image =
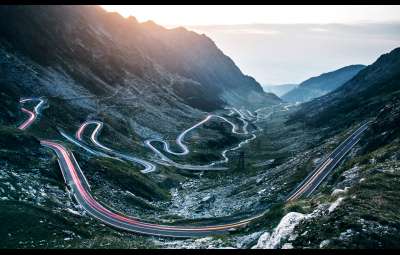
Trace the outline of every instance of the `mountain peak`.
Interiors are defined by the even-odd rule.
[[[230,58],[222,53],[208,37],[201,35],[182,27],[169,30],[150,20],[139,24],[134,16],[126,18],[115,12],[107,12],[94,7],[62,6],[58,7],[43,6],[39,8],[26,7],[23,12],[19,11],[21,7],[0,8],[0,27],[1,31],[0,40],[5,42],[21,54],[41,65],[50,66],[61,66],[67,74],[88,90],[105,91],[109,87],[115,87],[135,78],[145,84],[159,83],[164,87],[167,80],[170,84],[170,90],[192,107],[208,111],[228,105],[245,105],[252,107],[263,104],[275,104],[281,100],[263,92],[257,81],[251,77],[245,76]],[[87,77],[88,73],[95,77],[97,81]],[[46,58],[41,54],[46,47]]]

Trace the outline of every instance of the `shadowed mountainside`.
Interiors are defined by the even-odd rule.
[[[174,101],[182,101],[192,107],[207,111],[214,110],[228,104],[252,107],[259,105],[272,104],[281,101],[275,95],[264,93],[261,87],[252,77],[244,75],[228,56],[223,54],[217,47],[214,42],[204,35],[200,35],[182,28],[166,29],[152,22],[138,23],[134,16],[127,19],[115,13],[108,13],[99,7],[85,6],[2,6],[0,10],[0,42],[5,51],[20,54],[43,67],[51,69],[65,76],[69,76],[90,94],[98,96],[111,94],[116,87],[132,87],[132,93],[139,94],[146,89],[146,97],[154,96],[161,100],[165,96]],[[55,93],[53,88],[50,94],[61,94],[66,92],[59,91]],[[35,84],[35,90],[42,86]],[[160,95],[151,95],[156,92]]]
[[[291,102],[305,102],[310,100],[324,95],[336,89],[342,85],[353,77],[361,70],[366,66],[362,65],[350,65],[331,72],[325,73],[318,76],[310,78],[300,84],[295,88],[284,94],[281,98],[286,101]]]
[[[367,118],[376,116],[383,107],[395,97],[399,95],[400,89],[399,83],[400,79],[400,48],[396,48],[389,53],[381,55],[373,64],[366,67],[351,79],[339,88],[326,95],[303,104],[300,109],[292,116],[290,121],[300,121],[315,127],[328,127],[332,130],[339,128],[345,128],[354,123],[359,122]]]

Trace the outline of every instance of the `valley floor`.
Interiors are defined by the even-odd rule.
[[[91,186],[92,191],[97,200],[127,215],[133,215],[149,222],[184,225],[201,225],[220,224],[251,216],[257,212],[268,211],[262,218],[227,235],[181,240],[167,238],[143,236],[113,229],[92,218],[74,201],[66,190],[55,157],[39,145],[35,137],[38,132],[34,127],[26,132],[16,131],[12,128],[2,127],[0,139],[2,149],[0,193],[0,219],[7,224],[1,229],[1,247],[19,247],[98,248],[102,247],[119,248],[208,248],[229,247],[238,248],[339,247],[344,244],[350,247],[370,247],[362,238],[369,238],[376,241],[378,246],[396,246],[396,242],[391,239],[397,230],[397,216],[388,213],[396,208],[395,183],[385,183],[389,180],[396,183],[397,159],[397,139],[382,149],[362,154],[365,143],[358,146],[312,197],[285,204],[284,199],[307,174],[355,128],[350,128],[331,136],[323,130],[310,129],[300,124],[287,124],[287,119],[293,109],[281,106],[261,109],[248,127],[249,132],[255,134],[257,138],[241,146],[242,157],[236,152],[227,154],[229,162],[225,171],[191,171],[157,164],[157,171],[141,174],[137,165],[91,154],[80,147],[62,141],[72,149]],[[192,152],[185,156],[169,156],[173,161],[189,164],[201,164],[220,159],[222,150],[234,146],[249,135],[230,134],[230,126],[223,122],[216,121],[204,124],[185,138],[185,143]],[[133,146],[127,147],[112,140],[112,130],[106,125],[98,139],[105,145],[152,160],[156,157],[135,141]],[[374,195],[373,199],[379,206],[373,215],[369,214],[367,199],[379,187],[388,195]],[[240,120],[233,118],[229,111],[217,112],[240,125]],[[180,151],[176,146],[171,141],[172,150]],[[177,132],[168,134],[170,138],[178,136]],[[7,144],[11,139],[15,141],[13,145]],[[295,219],[284,221],[290,217],[299,217]],[[89,131],[85,139],[89,140]]]

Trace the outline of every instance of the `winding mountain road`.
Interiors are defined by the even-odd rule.
[[[73,196],[77,202],[89,215],[106,224],[113,227],[137,233],[159,236],[176,237],[199,237],[222,234],[227,234],[230,230],[245,226],[256,219],[261,217],[266,213],[262,213],[255,216],[231,223],[207,226],[177,226],[148,223],[141,220],[107,208],[96,200],[91,194],[91,187],[74,156],[72,152],[68,151],[65,147],[56,141],[40,140],[42,145],[52,150],[56,153],[60,167],[64,180]],[[344,141],[313,171],[290,193],[285,202],[289,202],[304,196],[310,196],[313,192],[353,147],[357,144],[361,137],[367,129],[370,121],[363,124]],[[108,153],[114,154],[116,158],[120,157],[141,164],[149,171],[154,165],[146,161],[116,152],[110,148],[99,143],[97,137],[103,126],[103,123],[96,121],[87,121],[81,125],[76,134],[77,141],[61,131],[64,137],[94,154],[110,156],[104,153],[92,150],[80,142],[85,128],[89,125],[97,125],[91,135],[91,140],[95,145]],[[234,123],[223,117],[216,115],[209,115],[204,119],[190,128],[185,130],[177,137],[176,141],[182,151],[180,152],[174,152],[170,150],[168,143],[162,140],[156,140],[164,143],[164,150],[175,155],[185,155],[189,153],[189,150],[183,142],[184,138],[189,132],[213,118],[219,118],[227,122],[232,125],[232,132],[238,134],[250,134],[247,130],[247,122],[241,112],[234,109],[230,113],[236,112],[245,123],[242,128],[242,132],[238,132],[238,128]],[[29,119],[23,123],[17,128],[24,130],[32,124],[40,112],[40,109],[44,102],[43,99],[37,99],[41,102],[35,106],[34,112],[28,110],[22,107],[22,110],[30,115]],[[226,150],[222,153],[224,158],[223,160],[211,163],[207,166],[229,161],[225,154],[227,151],[239,148],[244,144],[257,137],[252,133],[252,136],[233,148]],[[163,154],[153,147],[155,152],[164,160],[168,162],[169,159]],[[148,146],[152,147],[151,143],[155,140],[146,140]],[[21,103],[31,100],[37,100],[35,99],[22,99]],[[201,167],[205,168],[205,166],[192,166],[195,167]]]
[[[241,142],[235,147],[223,150],[221,154],[223,158],[222,160],[215,161],[209,164],[203,165],[181,164],[174,161],[169,158],[155,147],[153,143],[158,142],[162,143],[165,151],[170,154],[180,156],[187,155],[190,151],[183,141],[186,135],[193,130],[207,122],[212,118],[220,119],[228,123],[232,126],[231,132],[240,135],[248,135],[249,133],[247,129],[248,123],[242,113],[233,107],[233,113],[235,112],[240,115],[240,119],[243,123],[242,131],[240,133],[239,128],[236,124],[224,117],[217,115],[210,114],[204,119],[180,133],[176,139],[176,143],[180,147],[181,151],[177,152],[171,150],[169,144],[165,141],[161,139],[148,139],[143,143],[152,150],[160,159],[154,161],[159,164],[166,166],[173,166],[179,169],[202,171],[210,171],[227,170],[227,167],[214,167],[218,164],[226,163],[230,160],[226,155],[229,151],[233,151],[239,149],[245,144],[256,138],[256,134],[251,134],[251,137]],[[90,125],[96,125],[90,137],[91,140],[95,145],[108,153],[112,153],[114,156],[143,165],[146,168],[140,172],[145,173],[156,171],[156,166],[148,161],[133,156],[118,152],[100,143],[97,138],[103,126],[103,122],[91,120],[92,121],[87,121],[82,124],[77,131],[75,136],[77,140],[81,141],[83,140],[82,135],[89,124]],[[65,133],[61,133],[64,137],[88,151],[93,153],[94,151],[68,137]]]
[[[108,225],[116,228],[143,234],[159,236],[178,237],[196,237],[223,234],[228,233],[230,229],[245,226],[250,222],[262,216],[262,214],[233,223],[200,227],[186,226],[174,226],[164,225],[142,222],[140,219],[126,216],[121,213],[111,211],[99,203],[90,193],[90,185],[89,185],[72,153],[67,150],[64,146],[54,141],[41,140],[42,145],[51,149],[57,154],[60,166],[65,182],[68,186],[71,193],[82,208],[93,217],[103,222]]]
[[[110,148],[105,146],[98,141],[97,138],[99,134],[99,133],[103,127],[103,123],[99,121],[86,121],[80,126],[75,135],[77,140],[82,141],[82,135],[85,129],[88,125],[94,125],[96,126],[90,137],[91,141],[97,146],[111,154],[112,154],[116,157],[118,157],[126,160],[143,166],[145,168],[144,169],[140,171],[143,173],[147,173],[152,172],[156,170],[156,166],[153,164],[145,160],[132,156],[122,153],[116,151]]]
[[[34,107],[34,111],[31,111],[23,107],[21,109],[23,112],[29,115],[29,118],[17,127],[19,128],[17,129],[23,130],[27,129],[36,119],[38,114],[40,114],[40,112],[41,108],[45,101],[41,98],[27,98],[25,99],[21,99],[20,102],[21,104],[30,101],[39,101],[39,103]]]
[[[237,131],[239,130],[237,125],[226,118],[218,115],[211,114],[201,121],[197,123],[191,127],[185,130],[178,136],[176,140],[176,144],[181,148],[182,152],[175,152],[170,150],[169,144],[165,141],[161,139],[149,139],[144,142],[154,153],[160,157],[161,161],[165,161],[166,165],[171,165],[181,169],[192,170],[199,170],[203,171],[208,170],[225,170],[229,168],[225,167],[214,167],[215,165],[225,163],[229,161],[228,157],[226,156],[227,152],[236,150],[240,148],[245,144],[256,138],[256,134],[251,134],[251,137],[241,142],[235,147],[223,150],[221,154],[224,159],[216,161],[206,165],[194,165],[180,164],[175,162],[169,158],[155,147],[154,147],[152,143],[159,142],[163,144],[163,149],[167,152],[174,155],[186,155],[190,152],[186,145],[183,142],[186,135],[191,131],[207,122],[212,118],[220,119],[226,122],[232,126],[231,132],[235,134],[242,135],[248,135],[249,133],[247,129],[248,123],[240,112],[233,108],[231,113],[236,111],[241,117],[239,118],[243,123],[242,132]]]

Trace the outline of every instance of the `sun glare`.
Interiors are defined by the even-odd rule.
[[[120,13],[123,17],[134,16],[141,22],[152,20],[161,25],[169,27],[174,26],[207,25],[232,25],[237,24],[270,23],[288,24],[299,23],[315,23],[319,24],[334,23],[380,22],[385,21],[400,21],[400,6],[311,6],[281,6],[277,5],[269,6],[255,6],[251,5],[243,6],[231,5],[227,6],[215,5],[114,5],[102,5],[103,9]]]

